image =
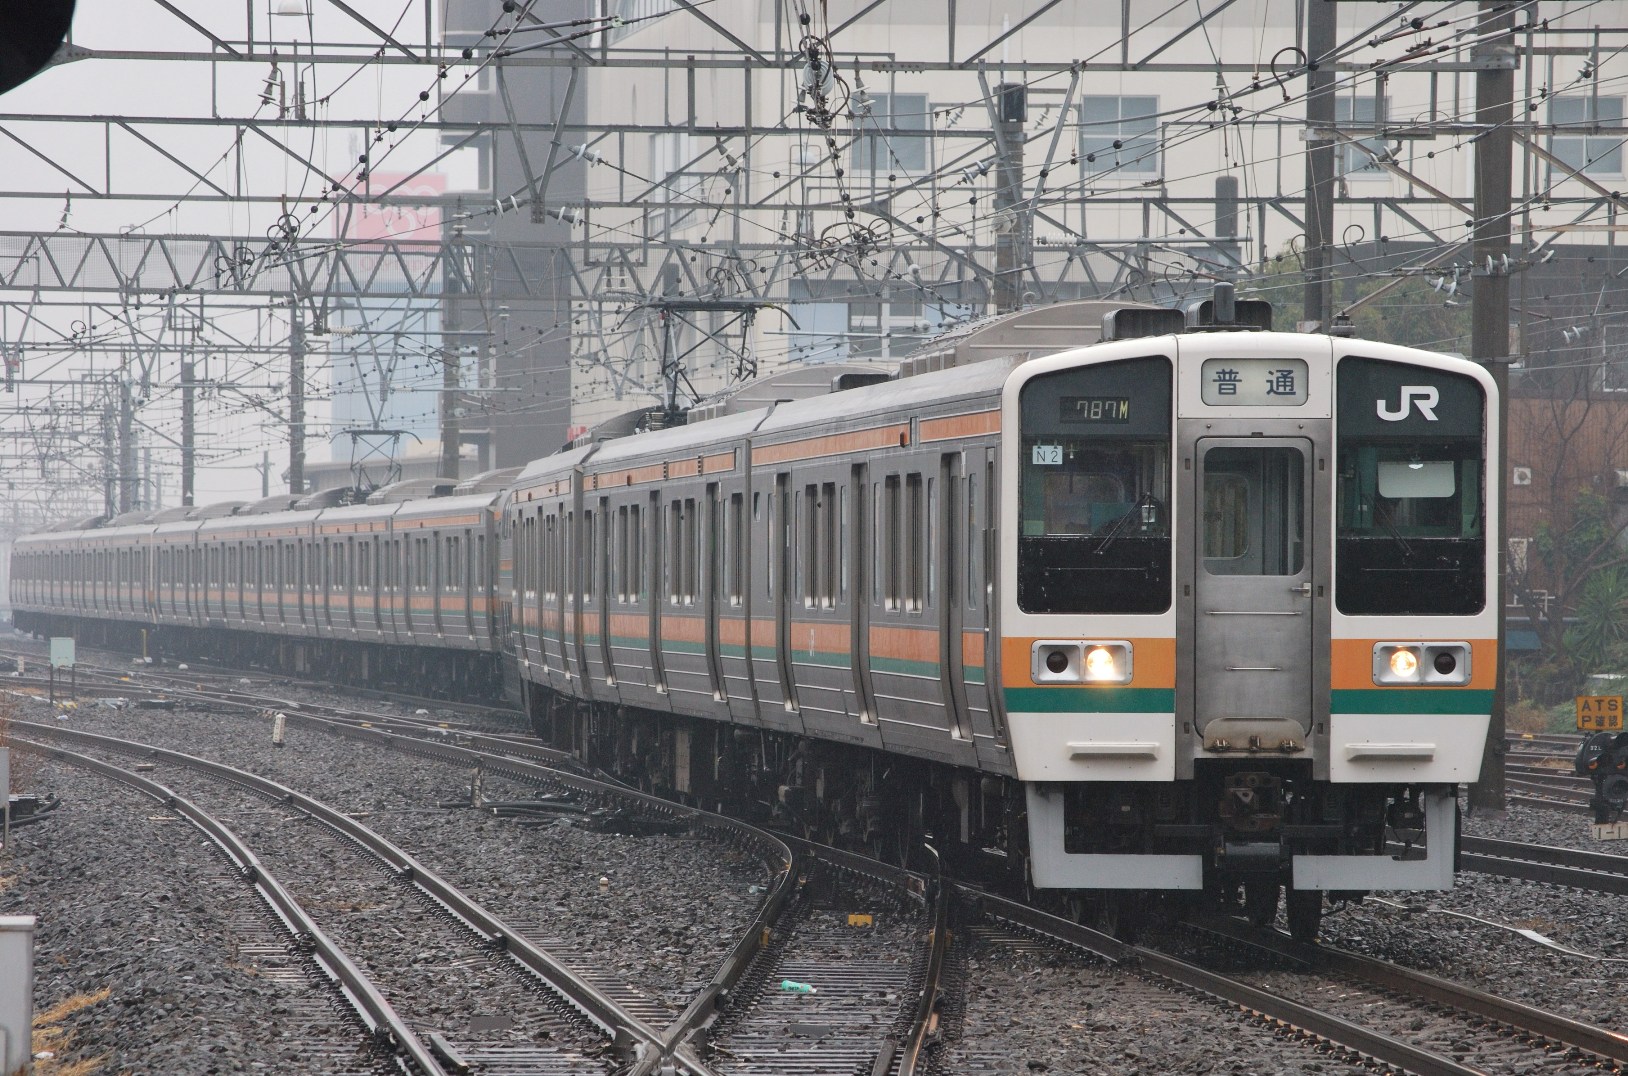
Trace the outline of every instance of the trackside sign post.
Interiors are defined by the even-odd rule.
[[[50,701],[54,706],[56,669],[61,668],[70,669],[70,694],[76,691],[75,639],[71,637],[51,637],[50,642]]]
[[[1576,728],[1585,731],[1622,731],[1624,727],[1623,696],[1577,696],[1575,700],[1576,710]]]
[[[0,1070],[7,1074],[18,1073],[26,1074],[32,1071],[31,1038],[34,916],[0,916]]]

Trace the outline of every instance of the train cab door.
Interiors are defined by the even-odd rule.
[[[1194,726],[1209,750],[1261,748],[1280,751],[1310,728],[1312,711],[1314,557],[1313,528],[1315,451],[1307,438],[1201,437],[1195,444],[1197,534],[1192,569]]]

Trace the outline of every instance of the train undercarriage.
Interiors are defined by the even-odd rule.
[[[394,690],[430,698],[497,704],[504,699],[502,662],[489,652],[432,647],[417,647],[344,639],[285,636],[221,627],[212,629],[89,618],[73,618],[18,611],[14,616],[14,627],[39,637],[72,636],[80,646],[123,652],[160,661],[212,663],[234,668],[261,669],[277,674]]]
[[[1367,888],[1296,888],[1297,863],[1345,865],[1330,877],[1352,878],[1351,864],[1368,865],[1381,881],[1394,864],[1445,866],[1449,885],[1458,824],[1455,789],[1437,786],[1332,784],[1313,780],[1309,761],[1206,760],[1195,767],[1195,780],[1176,783],[1076,783],[1047,786],[1062,799],[1061,854],[1112,867],[1134,861],[1195,858],[1202,866],[1197,887],[1149,892],[1104,873],[1099,887],[1034,888],[1034,860],[1054,850],[1035,847],[1029,817],[1033,790],[1014,779],[761,729],[577,700],[528,683],[525,702],[535,732],[545,741],[652,793],[749,817],[756,821],[919,869],[932,869],[934,857],[957,876],[1023,895],[1126,936],[1136,934],[1149,910],[1161,906],[1175,914],[1214,910],[1241,911],[1261,925],[1275,919],[1282,901],[1289,927],[1296,936],[1315,937],[1326,902],[1361,900]]]

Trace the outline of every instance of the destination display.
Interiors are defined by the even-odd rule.
[[[1298,406],[1307,402],[1309,390],[1308,367],[1304,360],[1287,358],[1230,358],[1207,359],[1202,366],[1202,400],[1206,405],[1227,406]]]
[[[1060,421],[1070,424],[1088,424],[1103,423],[1124,424],[1131,420],[1131,398],[1122,396],[1062,396],[1060,400]]]

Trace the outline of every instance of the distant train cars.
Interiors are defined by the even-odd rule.
[[[343,664],[358,677],[437,668],[475,687],[501,672],[542,736],[626,777],[695,801],[748,803],[806,831],[897,855],[928,835],[946,857],[1003,864],[1030,887],[1090,895],[1127,914],[1143,890],[1235,901],[1265,919],[1286,891],[1292,927],[1314,933],[1326,893],[1450,887],[1456,838],[1456,786],[1478,774],[1496,672],[1494,579],[1493,382],[1474,364],[1446,356],[1345,338],[1269,332],[1267,311],[1223,297],[1191,313],[1073,302],[973,324],[933,342],[885,378],[873,368],[813,367],[752,384],[692,412],[684,424],[591,440],[524,468],[501,493],[30,536],[16,550],[18,622],[37,632],[123,620],[156,630],[219,628],[206,641],[267,633],[285,664]]]
[[[346,503],[331,494],[261,505],[260,511],[170,510],[150,519],[76,527],[22,537],[14,546],[12,589],[18,626],[42,632],[74,630],[88,639],[131,646],[149,642],[179,653],[244,664],[271,663],[295,672],[358,679],[381,677],[478,689],[475,680],[494,683],[499,675],[496,600],[497,502],[505,475],[487,482],[497,488],[430,499],[395,500],[388,491],[372,503]],[[152,638],[143,641],[132,634],[137,627]]]

